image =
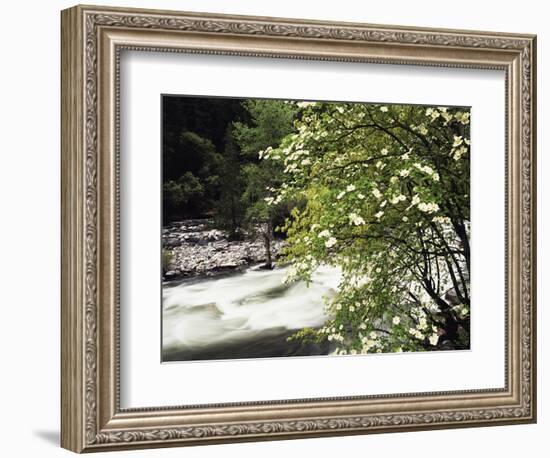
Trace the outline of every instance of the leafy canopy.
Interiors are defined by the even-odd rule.
[[[469,345],[469,221],[469,137],[470,119],[468,110],[460,108],[300,102],[300,118],[295,125],[297,132],[286,135],[279,147],[263,149],[259,154],[263,161],[279,164],[283,171],[281,182],[266,199],[269,206],[290,200],[307,202],[304,207],[295,209],[283,228],[288,237],[286,259],[294,264],[288,281],[300,279],[309,281],[313,272],[322,264],[337,267],[342,275],[336,296],[326,304],[329,321],[318,331],[302,333],[300,338],[327,339],[336,343],[340,353],[356,353],[434,349],[447,345],[466,349]]]

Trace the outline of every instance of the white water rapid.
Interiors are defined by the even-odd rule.
[[[265,270],[253,267],[242,272],[223,277],[185,281],[177,286],[163,285],[163,360],[168,361],[178,361],[194,359],[217,359],[318,354],[326,354],[328,349],[288,343],[285,338],[302,328],[322,326],[326,319],[323,297],[332,295],[341,277],[337,269],[322,266],[315,273],[309,287],[303,282],[283,284],[288,267]]]

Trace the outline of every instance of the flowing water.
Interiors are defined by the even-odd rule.
[[[309,287],[303,282],[283,283],[288,267],[265,270],[252,267],[245,271],[224,277],[189,280],[176,285],[164,284],[163,289],[163,361],[172,361],[265,357],[320,355],[329,353],[330,349],[328,345],[287,341],[287,337],[304,327],[319,328],[326,320],[323,298],[332,296],[339,282],[340,274],[336,269],[325,267],[319,268],[315,273]]]

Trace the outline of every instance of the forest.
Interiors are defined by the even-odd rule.
[[[173,228],[207,231],[207,241],[189,238],[197,247],[226,237],[228,241],[257,243],[261,254],[239,254],[244,265],[258,264],[267,271],[285,267],[283,285],[312,285],[319,270],[328,267],[338,270],[338,281],[322,301],[323,319],[311,325],[299,324],[285,334],[285,342],[329,346],[331,354],[351,354],[468,349],[470,344],[470,113],[468,108],[335,102],[164,96],[162,105],[163,197],[163,268],[167,278],[197,252],[177,252],[183,236]],[[208,251],[208,260],[197,260],[189,270],[208,274],[223,250],[235,249],[232,244]],[[228,267],[239,267],[223,260]]]

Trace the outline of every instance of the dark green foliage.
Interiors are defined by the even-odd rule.
[[[242,165],[240,151],[233,137],[231,126],[226,129],[224,154],[221,165],[219,184],[220,191],[218,199],[215,204],[215,210],[216,222],[219,227],[230,231],[230,238],[235,239],[239,239],[239,230],[241,227],[245,211],[243,202],[241,198],[245,184],[244,178],[241,172]]]
[[[258,152],[264,150],[269,147],[278,147],[280,140],[293,131],[293,123],[296,113],[296,109],[294,104],[283,101],[273,100],[247,100],[242,103],[243,107],[249,115],[250,119],[248,122],[234,122],[234,136],[242,151],[246,155],[254,159],[258,159]]]
[[[237,120],[246,119],[246,113],[241,106],[241,100],[234,99],[168,96],[162,98],[162,109],[163,115],[162,126],[163,196],[163,219],[165,223],[180,219],[211,216],[221,195],[222,183],[220,182],[228,164],[224,157],[225,147],[225,132],[228,125]]]
[[[185,130],[181,130],[177,135],[176,139],[172,147],[167,147],[163,153],[163,174],[165,180],[177,179],[186,172],[190,172],[194,175],[200,177],[207,177],[216,172],[221,161],[212,142],[208,139],[204,138],[193,132]]]
[[[225,140],[225,130],[227,125],[235,121],[247,121],[247,114],[242,105],[242,99],[219,98],[209,97],[163,96],[162,100],[163,126],[163,150],[171,146],[174,138],[169,135],[184,130],[194,132],[204,138],[208,138],[218,151],[223,151]]]
[[[260,157],[266,149],[278,146],[282,139],[294,130],[293,125],[297,109],[294,104],[282,101],[266,100],[248,100],[242,103],[250,115],[250,122],[246,124],[241,122],[234,123],[234,136],[244,155],[250,158],[250,162],[242,167],[242,174],[244,178],[245,186],[242,197],[246,210],[244,221],[249,231],[258,234],[263,238],[266,252],[266,267],[272,268],[271,245],[277,223],[284,221],[289,214],[284,212],[287,205],[273,204],[271,196],[274,188],[280,184],[282,177],[283,169],[281,165],[272,161],[260,161]]]
[[[163,96],[163,223],[187,218],[214,217],[216,226],[230,231],[231,238],[242,237],[242,226],[253,228],[262,223],[267,223],[268,238],[272,238],[273,228],[282,223],[288,215],[287,205],[267,206],[265,200],[270,194],[269,189],[278,184],[282,172],[279,165],[260,160],[258,153],[269,147],[277,147],[281,139],[292,132],[297,109],[294,103],[272,100],[251,100],[216,98]]]
[[[192,172],[186,172],[176,180],[166,181],[163,185],[163,213],[165,221],[179,218],[183,218],[189,215],[196,215],[200,214],[203,208],[205,191],[204,187],[200,179],[194,176]]]
[[[174,140],[163,152],[163,200],[164,206],[163,210],[164,220],[169,221],[179,218],[191,216],[196,217],[207,211],[217,197],[219,191],[218,186],[219,179],[218,174],[222,164],[222,158],[216,151],[214,146],[210,140],[201,137],[195,133],[181,129]],[[165,136],[171,136],[175,134],[167,132]]]

